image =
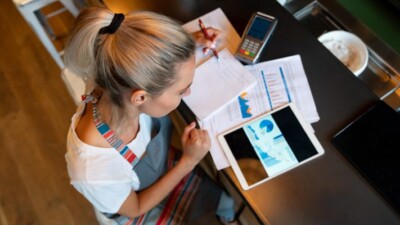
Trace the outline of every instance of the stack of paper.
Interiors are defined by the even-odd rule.
[[[198,118],[202,120],[217,112],[237,97],[242,92],[256,83],[255,77],[238,61],[234,57],[226,48],[225,50],[219,52],[220,62],[215,59],[210,59],[201,65],[196,69],[194,79],[191,88],[191,94],[183,99],[184,101]]]
[[[191,87],[191,95],[183,99],[197,117],[202,120],[210,116],[218,111],[238,96],[243,91],[256,83],[255,78],[245,69],[243,65],[234,58],[233,55],[240,41],[240,37],[228,19],[219,7],[209,13],[193,20],[183,25],[184,29],[191,33],[195,32],[199,30],[199,25],[198,18],[202,20],[206,27],[212,27],[222,31],[224,36],[217,42],[217,51],[219,52],[220,62],[216,60],[211,52],[207,55],[203,55],[202,47],[196,48],[196,63],[197,67],[193,83]]]

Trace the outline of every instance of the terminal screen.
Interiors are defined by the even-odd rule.
[[[265,19],[259,17],[255,17],[255,19],[252,24],[249,30],[248,35],[249,36],[262,41],[264,38],[271,24],[271,22]]]

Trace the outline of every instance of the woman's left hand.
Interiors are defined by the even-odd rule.
[[[201,46],[205,47],[203,49],[204,54],[207,54],[210,49],[211,48],[215,48],[217,44],[218,40],[220,40],[221,39],[223,35],[221,31],[217,29],[211,27],[207,27],[209,28],[206,28],[206,31],[211,40],[206,39],[204,34],[203,34],[202,30],[199,30],[193,33],[192,34],[196,42],[197,46]]]

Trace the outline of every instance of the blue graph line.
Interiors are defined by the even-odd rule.
[[[288,87],[287,83],[282,70],[282,67],[279,68],[282,79],[284,83],[285,89],[288,99],[289,103],[291,102],[291,98]]]
[[[268,87],[266,82],[265,77],[263,70],[261,70],[261,73],[263,81],[266,91],[267,96],[271,110],[273,110],[272,102],[270,96]]]

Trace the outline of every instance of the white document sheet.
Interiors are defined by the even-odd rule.
[[[184,29],[190,33],[200,30],[199,25],[198,19],[202,20],[206,27],[212,27],[217,29],[221,31],[223,36],[217,43],[217,51],[221,51],[222,49],[227,48],[233,55],[237,49],[238,45],[240,44],[241,38],[232,25],[226,16],[220,8],[218,8],[198,18],[187,23],[182,26]],[[197,66],[203,63],[209,59],[213,56],[211,51],[205,56],[202,51],[202,47],[198,47],[196,50],[196,64]]]
[[[228,167],[229,163],[217,139],[217,135],[228,129],[233,127],[261,114],[272,110],[287,103],[294,102],[301,112],[302,116],[310,123],[318,121],[319,117],[301,60],[300,55],[296,55],[245,67],[247,68],[257,80],[257,84],[251,88],[243,92],[233,101],[215,114],[201,122],[202,128],[208,130],[211,138],[211,155],[218,170]]]
[[[228,104],[237,97],[240,93],[256,83],[255,77],[237,60],[234,57],[226,48],[219,53],[220,61],[214,60],[209,60],[196,68],[194,79],[191,88],[191,94],[183,99],[195,115],[201,120],[203,120]]]

